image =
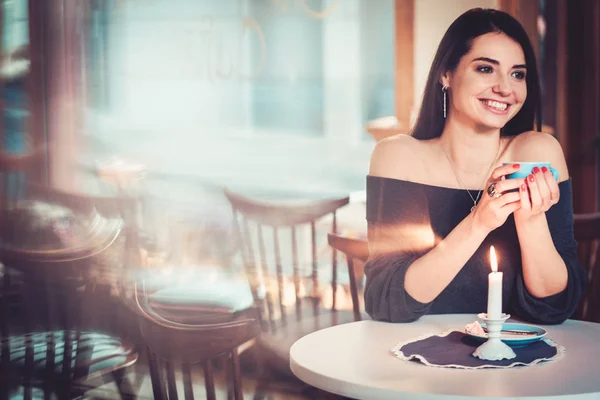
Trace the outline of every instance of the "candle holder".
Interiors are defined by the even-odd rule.
[[[516,357],[516,355],[512,348],[500,340],[502,327],[504,323],[510,316],[510,314],[502,314],[499,319],[488,319],[486,313],[481,313],[477,316],[486,323],[488,336],[488,340],[480,346],[473,352],[473,356],[477,357],[484,360],[493,360],[512,359]]]

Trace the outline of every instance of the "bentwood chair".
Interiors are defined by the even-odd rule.
[[[334,249],[344,254],[347,262],[348,272],[354,315],[356,321],[362,320],[361,307],[361,303],[359,297],[359,281],[361,281],[364,273],[364,263],[368,260],[369,254],[368,240],[344,236],[333,233],[328,233],[328,244]]]
[[[285,374],[292,375],[289,366],[289,349],[297,339],[316,330],[355,320],[351,310],[339,310],[337,306],[337,291],[340,286],[337,265],[337,252],[333,250],[330,258],[319,257],[324,247],[327,251],[327,233],[337,231],[337,211],[349,203],[349,197],[301,203],[286,204],[257,201],[226,189],[224,193],[232,208],[234,225],[245,270],[251,284],[252,292],[260,314],[262,333],[258,341],[258,351],[264,365],[273,367]]]
[[[149,302],[142,284],[136,285],[135,296],[139,317],[140,329],[147,351],[154,398],[158,400],[169,399],[178,399],[177,382],[176,376],[179,368],[182,375],[184,398],[189,400],[194,398],[194,371],[197,366],[201,366],[204,373],[204,383],[207,400],[216,399],[212,361],[218,357],[226,356],[230,364],[229,374],[233,382],[233,396],[235,400],[243,400],[239,355],[238,351],[239,347],[255,338],[261,329],[254,318],[239,318],[227,322],[204,324],[187,324],[175,322],[167,319],[155,312]]]
[[[23,312],[25,319],[22,331],[3,330],[2,345],[2,365],[3,387],[0,396],[13,392],[9,383],[23,383],[29,388],[42,388],[45,394],[55,393],[58,398],[70,398],[84,393],[90,388],[110,380],[116,383],[123,398],[128,398],[134,392],[124,375],[125,369],[135,363],[138,357],[137,352],[123,336],[114,323],[114,301],[108,296],[98,296],[103,285],[115,282],[123,263],[135,249],[128,248],[128,241],[118,234],[124,230],[118,219],[126,199],[110,199],[71,194],[39,186],[27,185],[27,200],[35,200],[58,205],[74,211],[76,216],[85,215],[93,209],[116,219],[114,234],[102,238],[101,246],[92,250],[84,248],[63,259],[30,259],[17,252],[3,249],[0,258],[23,276]],[[3,329],[8,321],[2,320]]]
[[[574,232],[575,238],[578,243],[578,256],[579,260],[586,270],[587,276],[587,289],[585,294],[576,313],[575,317],[579,319],[600,323],[600,212],[595,213],[579,214],[575,214],[574,219]]]

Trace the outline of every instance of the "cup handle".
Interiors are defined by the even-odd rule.
[[[556,181],[557,180],[558,182],[559,176],[558,171],[554,168],[553,167],[549,167],[549,168],[553,175]]]

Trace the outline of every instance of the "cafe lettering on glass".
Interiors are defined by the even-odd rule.
[[[497,258],[494,246],[490,246],[490,264],[492,272],[488,276],[488,295],[487,318],[490,319],[500,319],[502,315],[502,287],[503,273],[498,271],[498,265]]]
[[[307,16],[314,19],[325,19],[338,9],[341,0],[333,0],[327,7],[320,10],[313,9],[303,0],[280,0],[271,2],[258,12],[256,17],[243,16],[242,2],[238,0],[237,4],[241,18],[239,36],[236,41],[230,39],[232,33],[229,25],[223,30],[215,23],[216,17],[211,15],[206,15],[191,24],[178,20],[177,29],[182,30],[186,37],[185,41],[159,40],[146,41],[140,45],[146,44],[151,47],[149,54],[157,53],[156,48],[163,46],[159,53],[166,54],[170,52],[189,55],[189,62],[176,65],[165,63],[162,68],[156,69],[161,63],[148,63],[153,67],[142,70],[121,71],[121,75],[132,75],[139,77],[141,73],[147,78],[158,78],[168,74],[182,78],[199,78],[206,77],[209,81],[235,79],[249,80],[257,78],[264,69],[267,58],[267,41],[262,27],[258,20],[266,20],[279,17],[293,9],[299,9]],[[257,40],[260,48],[260,56],[253,66],[246,67],[243,62],[244,56],[244,43],[248,38]],[[163,4],[167,1],[171,2],[175,0],[118,0],[115,4],[117,9],[126,6]],[[164,38],[173,37],[173,31],[160,35]]]

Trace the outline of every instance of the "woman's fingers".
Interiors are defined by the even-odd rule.
[[[520,201],[516,201],[518,202],[513,202],[509,203],[502,207],[502,210],[508,214],[506,215],[509,215],[514,212],[520,209],[522,206]]]
[[[519,188],[523,181],[522,179],[506,179],[494,182],[495,188],[497,192],[503,193],[509,191],[514,190]]]
[[[549,203],[550,206],[554,204],[558,203],[560,196],[560,190],[557,182],[553,174],[548,168],[544,166],[541,170],[541,176],[543,176],[548,187],[550,200]]]
[[[531,203],[531,210],[535,211],[541,209],[543,204],[543,200],[540,191],[534,174],[530,174],[527,178],[527,182],[529,190],[529,195]]]
[[[499,181],[503,176],[513,173],[519,170],[520,169],[520,165],[516,162],[515,164],[503,165],[494,169],[492,172],[489,182]]]
[[[530,211],[531,209],[531,203],[529,195],[528,186],[525,180],[521,182],[522,183],[519,189],[520,203],[521,207],[525,210]]]
[[[552,197],[550,188],[549,183],[553,183],[547,181],[545,175],[540,168],[536,167],[532,170],[541,200],[541,207],[544,211],[550,208],[552,204]]]
[[[499,202],[500,206],[505,206],[511,203],[518,202],[520,201],[520,194],[517,192],[509,192],[494,200],[495,201]]]

